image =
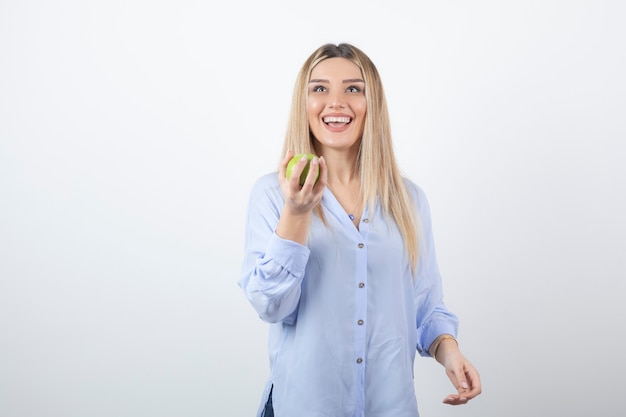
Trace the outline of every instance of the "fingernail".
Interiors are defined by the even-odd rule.
[[[467,401],[467,398],[465,397],[461,397],[460,400],[463,401]]]
[[[462,388],[467,389],[468,389],[468,385],[466,381],[463,381],[461,384]]]
[[[308,156],[304,155],[301,157],[301,161],[307,161],[307,157]]]

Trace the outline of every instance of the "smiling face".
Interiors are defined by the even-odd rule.
[[[322,148],[327,147],[339,149],[348,149],[359,143],[363,133],[366,110],[365,84],[359,67],[351,61],[345,58],[329,58],[318,63],[312,70],[308,86],[308,98],[307,111],[310,130]]]

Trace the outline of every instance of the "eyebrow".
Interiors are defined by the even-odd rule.
[[[347,79],[342,81],[344,83],[364,83],[364,80],[360,79]],[[313,79],[308,82],[310,83],[329,83],[329,80],[323,79]]]

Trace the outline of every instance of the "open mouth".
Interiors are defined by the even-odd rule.
[[[340,116],[341,117],[333,116],[328,116],[323,118],[323,122],[328,125],[335,126],[345,125],[349,124],[352,120],[350,117]]]

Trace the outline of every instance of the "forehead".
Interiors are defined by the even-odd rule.
[[[311,73],[311,79],[329,79],[334,78],[351,79],[362,78],[361,70],[356,64],[345,58],[335,57],[326,59],[318,63],[313,69]]]

